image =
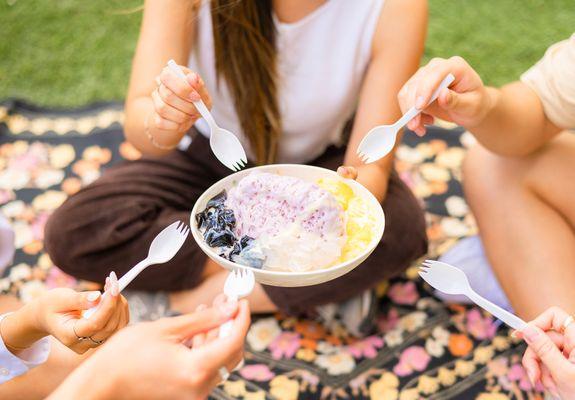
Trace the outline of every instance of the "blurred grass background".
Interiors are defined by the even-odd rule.
[[[76,106],[99,100],[119,100],[123,98],[127,87],[131,60],[137,38],[141,14],[138,10],[144,0],[0,0],[0,98],[19,97],[41,105],[62,106]],[[513,80],[539,58],[551,43],[568,37],[574,31],[575,9],[573,0],[430,0],[430,23],[425,58],[461,55],[477,69],[488,84],[497,85]]]

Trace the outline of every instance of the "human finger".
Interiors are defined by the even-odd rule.
[[[162,118],[176,123],[181,124],[187,121],[190,117],[190,116],[164,101],[160,95],[158,90],[152,91],[152,97],[155,113]]]
[[[553,376],[561,373],[561,369],[568,367],[569,363],[558,346],[554,342],[551,336],[546,334],[540,328],[535,325],[530,323],[522,331],[522,336],[534,353],[549,370]]]
[[[186,79],[185,81],[182,79],[168,67],[165,67],[162,71],[160,75],[160,79],[163,85],[164,85],[183,100],[190,101],[194,102],[200,100],[201,97],[189,82],[189,79],[196,79],[192,76],[197,75],[193,72],[186,74]]]
[[[193,104],[189,101],[183,100],[164,85],[163,84],[158,87],[157,92],[161,100],[165,103],[186,114],[188,117],[197,119],[199,117],[199,113]]]
[[[358,171],[355,167],[347,166],[341,166],[337,168],[337,173],[344,178],[349,179],[356,180],[358,175]]]
[[[206,332],[220,325],[235,316],[238,311],[238,304],[235,302],[227,302],[219,307],[213,307],[197,312],[180,316],[159,320],[158,323],[163,332],[173,335],[178,341],[184,341],[201,332]]]

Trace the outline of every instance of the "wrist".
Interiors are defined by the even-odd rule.
[[[48,335],[46,331],[39,326],[36,315],[36,305],[32,303],[24,306],[17,311],[6,316],[0,324],[0,331],[4,344],[13,354],[17,355],[17,353],[30,347],[39,340]]]
[[[497,105],[499,96],[499,90],[495,88],[489,87],[484,87],[482,96],[481,107],[478,113],[477,112],[478,117],[477,121],[473,126],[468,128],[475,128],[482,125],[488,118]]]
[[[148,140],[155,148],[162,150],[172,150],[176,148],[185,133],[185,130],[171,130],[161,129],[156,126],[152,114],[147,114],[147,115],[144,121],[144,130]],[[157,134],[161,131],[161,135]]]

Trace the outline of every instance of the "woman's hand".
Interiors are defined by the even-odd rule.
[[[472,128],[481,122],[490,109],[492,101],[488,90],[484,85],[478,73],[462,58],[457,56],[446,59],[434,58],[425,66],[420,68],[405,84],[398,94],[398,99],[403,113],[414,106],[425,111],[408,122],[407,127],[419,135],[425,135],[425,126],[433,123],[434,117],[450,121],[468,128]],[[450,88],[440,91],[437,101],[427,106],[434,92],[443,80],[450,72],[456,77]]]
[[[541,382],[546,389],[555,396],[565,399],[575,398],[575,323],[571,323],[565,328],[564,323],[568,321],[569,315],[559,308],[554,307],[546,311],[534,320],[524,329],[517,334],[529,344],[523,358],[523,365],[532,383]]]
[[[107,280],[106,295],[101,297],[100,292],[77,292],[71,289],[61,288],[50,290],[16,312],[7,316],[2,324],[2,335],[5,343],[10,350],[17,353],[31,346],[38,340],[45,336],[52,335],[66,346],[77,353],[82,354],[102,343],[117,331],[126,326],[129,321],[129,313],[127,300],[118,293],[117,281],[114,274],[112,279]],[[98,310],[89,319],[82,318],[82,312],[100,304]]]
[[[249,327],[250,315],[247,301],[238,302],[221,303],[210,308],[202,308],[194,313],[136,325],[123,330],[112,339],[72,374],[50,398],[59,399],[154,399],[158,398],[181,399],[204,399],[221,380],[220,369],[224,367],[231,372],[242,359],[244,340]],[[230,335],[225,338],[205,340],[205,335],[234,316],[234,325]]]
[[[198,75],[186,67],[180,66],[186,75],[187,81],[184,81],[169,68],[165,67],[156,79],[157,87],[152,93],[152,98],[154,106],[154,111],[153,120],[147,122],[157,129],[155,130],[170,132],[176,132],[182,134],[189,130],[194,123],[201,117],[193,102],[203,100],[207,107],[211,109],[211,100],[203,81]],[[156,140],[160,141],[159,136]]]
[[[87,294],[79,293],[69,289],[56,289],[47,293],[46,298],[40,298],[37,304],[37,313],[40,324],[46,331],[75,352],[82,354],[91,348],[97,347],[119,330],[125,327],[129,322],[129,310],[127,300],[120,295],[116,275],[112,272],[110,278],[106,278],[105,295],[97,297],[98,292],[91,292]],[[100,299],[97,311],[88,318],[82,318],[82,311],[89,309],[97,303],[98,297]],[[95,298],[97,301],[89,301]]]

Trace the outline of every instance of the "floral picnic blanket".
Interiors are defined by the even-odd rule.
[[[421,282],[413,265],[402,278],[378,285],[379,312],[377,318],[378,333],[365,338],[353,338],[338,320],[326,327],[314,321],[274,315],[255,318],[247,338],[246,365],[212,393],[213,399],[331,399],[415,400],[419,399],[542,400],[541,388],[532,388],[520,363],[525,346],[509,337],[509,330],[478,308],[469,306],[447,306],[434,297],[431,289]],[[139,158],[139,153],[124,140],[121,126],[123,115],[121,104],[105,103],[74,110],[47,110],[17,101],[0,102],[0,209],[14,226],[17,251],[14,264],[0,279],[0,292],[17,294],[24,302],[46,289],[59,286],[91,287],[62,273],[43,251],[43,227],[51,212],[69,196],[99,177],[104,170],[117,162]],[[424,139],[407,133],[397,155],[396,169],[422,202],[427,212],[428,234],[431,242],[429,258],[438,257],[460,239],[476,233],[476,225],[462,195],[460,166],[465,154],[465,145],[473,139],[460,128],[446,125],[432,128]]]

